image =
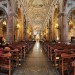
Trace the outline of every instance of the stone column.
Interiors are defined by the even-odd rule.
[[[50,41],[50,28],[48,24],[48,29],[47,40]]]
[[[26,36],[26,40],[29,40],[29,36],[27,32],[28,28],[28,21],[26,19],[26,25],[25,30],[26,28],[25,32],[26,30],[25,38]]]
[[[7,43],[13,43],[14,41],[14,29],[13,18],[13,14],[11,13],[9,14],[8,14],[7,27]]]
[[[26,40],[26,25],[24,23],[24,40]]]
[[[63,30],[64,28],[63,32],[64,36],[63,34],[64,38],[64,42],[67,43],[68,43],[68,19],[66,14],[64,14],[63,19],[63,28],[64,26]]]
[[[24,17],[24,39],[26,42],[27,38],[27,24],[26,17]]]
[[[59,14],[60,26],[60,41],[63,43],[67,43],[68,41],[68,24],[67,15],[63,13],[61,13]]]
[[[49,40],[52,41],[52,24],[49,20]]]
[[[63,30],[63,13],[60,13],[58,17],[59,18],[59,22],[60,28],[59,27],[60,30],[60,34],[59,32],[60,36],[60,41],[63,42],[64,41]]]

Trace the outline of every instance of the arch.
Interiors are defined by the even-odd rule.
[[[0,37],[4,37],[6,39],[7,26],[7,13],[5,9],[1,7],[0,8]]]
[[[72,11],[75,10],[75,7],[72,7],[68,12],[67,17],[69,18],[71,14]]]
[[[72,5],[71,5],[68,7],[66,7],[64,12],[69,15],[70,11],[74,9],[75,9],[75,5],[73,1]],[[68,6],[68,5],[69,4],[65,5]],[[70,3],[71,3],[71,2],[70,1]]]
[[[75,12],[75,7],[72,7],[69,11],[67,16],[68,18],[68,40],[71,41],[73,40],[70,38],[75,37],[75,33],[74,35],[75,31],[75,16],[74,18]],[[73,18],[72,16],[73,14]]]
[[[59,12],[58,8],[55,8],[53,14],[52,27],[52,39],[55,40],[59,40],[59,34],[58,33],[59,31],[57,30],[59,30],[58,26],[59,28],[58,19],[58,12]]]
[[[15,29],[16,27],[15,34],[15,39],[14,37],[15,41],[22,41],[24,36],[23,32],[24,32],[23,26],[24,28],[23,24],[22,13],[22,12],[21,8],[17,8],[17,17],[16,24]]]
[[[0,10],[3,11],[4,14],[7,15],[7,12],[4,8],[0,7]]]

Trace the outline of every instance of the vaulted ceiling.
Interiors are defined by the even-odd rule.
[[[44,25],[43,25],[49,10],[50,4],[50,0],[26,0],[26,5],[27,11],[26,11],[29,23],[33,28],[33,30],[39,31],[43,29]]]

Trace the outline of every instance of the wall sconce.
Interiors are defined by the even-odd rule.
[[[6,25],[6,21],[3,21],[3,25]]]
[[[31,32],[29,32],[29,35],[31,35]]]
[[[17,26],[18,30],[20,27],[20,25],[18,23]]]
[[[59,25],[57,23],[55,26],[56,29],[59,29]]]

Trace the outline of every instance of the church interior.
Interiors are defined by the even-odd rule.
[[[75,75],[75,25],[74,27],[75,23],[75,0],[0,0],[0,75]]]

